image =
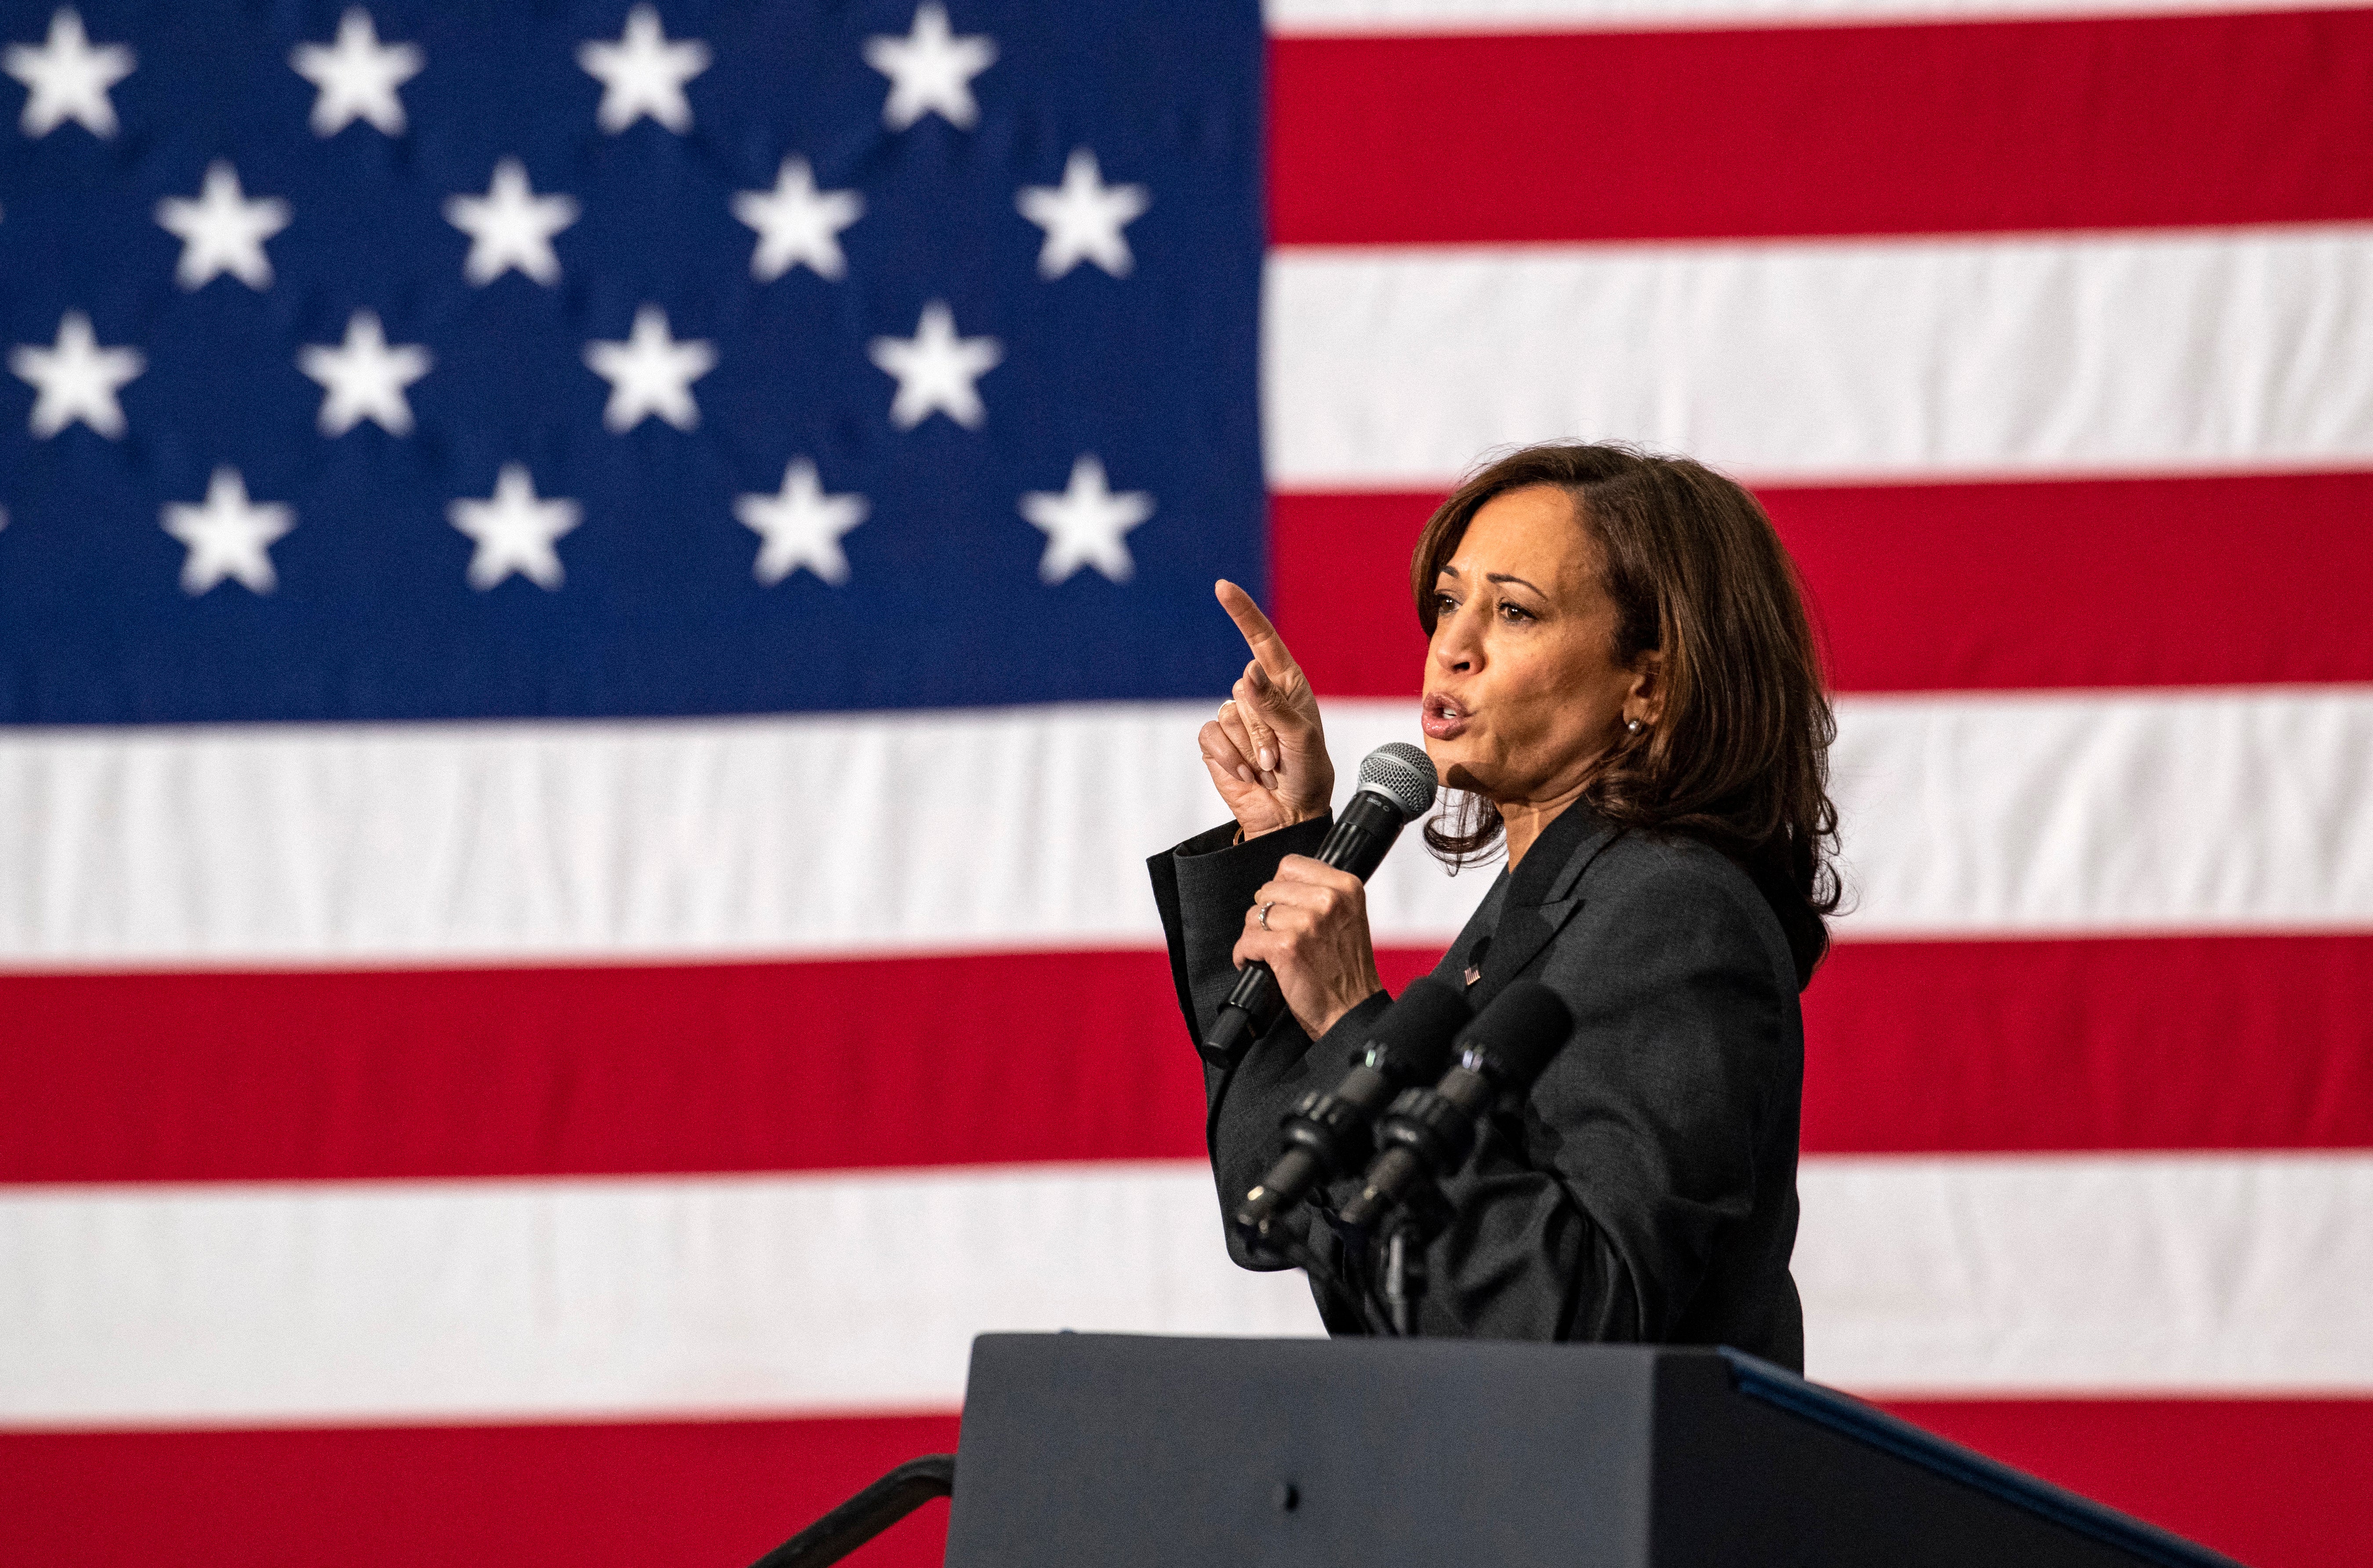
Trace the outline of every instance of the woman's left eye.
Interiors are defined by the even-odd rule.
[[[1511,602],[1502,601],[1497,607],[1502,618],[1511,622],[1528,621],[1534,619],[1532,613],[1521,606]]]

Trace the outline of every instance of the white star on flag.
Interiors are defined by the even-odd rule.
[[[648,4],[636,6],[628,14],[623,33],[616,42],[589,41],[581,45],[577,55],[581,67],[604,84],[596,123],[603,132],[619,135],[646,114],[670,132],[684,134],[694,122],[684,92],[684,84],[708,68],[712,56],[706,43],[696,40],[666,41],[657,11]]]
[[[943,301],[932,300],[922,309],[916,335],[911,340],[881,335],[871,340],[868,353],[878,368],[896,378],[898,384],[888,417],[898,429],[912,429],[937,410],[966,428],[977,428],[985,420],[985,408],[974,382],[1002,360],[1003,348],[995,337],[960,338],[956,334],[952,312]]]
[[[822,192],[816,188],[809,164],[804,158],[788,157],[781,162],[774,189],[736,193],[731,205],[734,216],[760,236],[752,258],[752,275],[760,282],[771,282],[801,263],[831,281],[840,279],[848,269],[837,234],[860,217],[865,206],[860,194],[850,191]]]
[[[183,289],[193,290],[226,273],[255,290],[269,288],[275,275],[263,244],[287,226],[292,214],[288,203],[276,197],[245,198],[233,165],[217,158],[207,169],[200,195],[195,199],[168,197],[158,203],[156,221],[184,242],[175,278]]]
[[[1144,492],[1111,493],[1101,461],[1092,453],[1076,459],[1065,493],[1032,492],[1021,497],[1018,508],[1024,519],[1048,535],[1039,571],[1042,582],[1061,583],[1083,567],[1092,566],[1113,582],[1128,581],[1133,575],[1133,562],[1124,535],[1148,520],[1155,510],[1154,497]]]
[[[409,43],[380,43],[370,15],[358,6],[344,12],[333,45],[301,43],[290,53],[291,68],[320,89],[309,121],[317,136],[329,137],[359,118],[391,137],[404,133],[407,116],[396,89],[422,70],[426,59],[420,48]]]
[[[817,469],[812,461],[802,456],[788,462],[778,494],[745,494],[735,498],[735,518],[761,536],[762,543],[753,569],[758,583],[771,587],[803,567],[825,583],[837,586],[848,580],[849,569],[840,539],[867,518],[871,505],[863,495],[827,495],[823,492]]]
[[[251,502],[241,474],[229,465],[215,468],[204,504],[167,503],[162,509],[161,528],[188,548],[180,579],[183,591],[193,596],[202,595],[227,579],[234,579],[256,594],[274,592],[277,577],[267,548],[294,528],[294,510],[285,504]]]
[[[78,310],[68,310],[61,318],[53,346],[19,345],[11,352],[8,367],[15,375],[37,389],[29,426],[36,438],[50,439],[78,419],[105,438],[121,438],[127,426],[117,395],[123,386],[145,371],[145,357],[134,348],[98,346],[88,316]]]
[[[533,281],[549,286],[559,281],[560,268],[551,239],[576,222],[581,209],[575,199],[563,193],[538,197],[532,191],[522,161],[513,156],[497,161],[485,196],[457,194],[448,198],[443,210],[449,223],[471,235],[472,245],[464,264],[464,275],[473,285],[485,286],[514,267]]]
[[[1133,256],[1122,229],[1147,209],[1151,199],[1142,184],[1105,185],[1093,150],[1081,146],[1069,156],[1060,187],[1025,187],[1016,196],[1021,214],[1046,231],[1038,263],[1041,277],[1051,280],[1063,276],[1082,261],[1091,261],[1113,276],[1124,276],[1133,269]]]
[[[588,366],[610,382],[612,391],[602,416],[606,429],[623,434],[652,415],[682,431],[696,428],[700,416],[689,385],[714,369],[718,358],[712,344],[704,340],[673,340],[664,310],[653,303],[638,308],[627,340],[589,342],[583,354]]]
[[[108,90],[136,68],[134,52],[123,45],[90,46],[77,12],[63,7],[53,15],[44,45],[11,44],[0,66],[27,88],[28,96],[19,122],[25,136],[41,138],[70,118],[101,138],[113,136],[119,124]]]
[[[486,501],[465,497],[453,500],[447,511],[452,526],[474,541],[476,546],[467,571],[467,581],[478,591],[489,591],[516,572],[550,591],[560,588],[565,574],[555,546],[557,540],[579,525],[583,509],[569,498],[537,498],[528,466],[511,462],[501,467],[493,494]]]
[[[971,79],[993,64],[999,53],[994,40],[985,35],[953,36],[947,10],[938,0],[924,0],[917,8],[907,36],[876,35],[864,41],[863,57],[868,64],[892,79],[883,111],[884,123],[893,131],[906,130],[929,112],[937,112],[958,129],[970,130],[978,119],[978,108],[970,87]]]
[[[389,345],[376,313],[360,310],[351,315],[341,345],[309,345],[301,347],[297,363],[303,373],[326,389],[317,424],[323,436],[336,438],[368,418],[392,436],[409,435],[414,421],[404,391],[429,370],[434,361],[427,349],[417,345]]]

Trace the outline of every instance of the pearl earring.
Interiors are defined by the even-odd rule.
[[[1628,721],[1627,731],[1631,733],[1637,734],[1642,728],[1642,722],[1637,718]]]

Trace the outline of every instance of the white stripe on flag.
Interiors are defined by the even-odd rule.
[[[518,1419],[954,1408],[971,1334],[1003,1328],[1255,1334],[1312,1333],[1316,1320],[1298,1274],[1247,1275],[1224,1260],[1211,1181],[1198,1163],[803,1176],[196,1188],[20,1188],[0,1197],[0,1423],[22,1427]],[[1797,1254],[1813,1376],[1864,1392],[2373,1391],[2373,1155],[1810,1159],[1802,1173],[1806,1219]]]
[[[2191,689],[2121,694],[1855,697],[1840,704],[1840,735],[1830,756],[1849,873],[1859,905],[1839,926],[1842,938],[2305,930],[2373,928],[2373,688]]]
[[[2225,1392],[2366,1393],[2373,1387],[2373,1153],[1833,1158],[1806,1160],[1799,1181],[1804,1214],[1794,1267],[1805,1295],[1808,1374],[1866,1394]]]
[[[1756,481],[2198,472],[2358,466],[2373,461],[2373,227],[2332,226],[2078,237],[1468,248],[1285,249],[1271,253],[1264,312],[1266,440],[1271,485],[1284,491],[1416,489],[1446,484],[1492,447],[1553,437],[1619,438],[1692,455]]]
[[[594,1180],[16,1189],[0,1194],[0,1425],[119,1425],[945,1410],[959,1404],[972,1335],[999,1328],[1285,1335],[1320,1331],[1303,1277],[1236,1270],[1224,1257],[1212,1178],[1203,1165],[1163,1162],[849,1175]]]
[[[2355,9],[2349,0],[1264,0],[1268,31],[1278,37],[1461,35],[1945,22],[2062,17],[2077,18]]]
[[[1154,705],[679,721],[0,731],[0,964],[262,964],[968,951],[1158,942],[1141,859],[1222,816],[1198,761],[1195,732],[1209,708]]]
[[[1903,697],[1859,696],[1841,700],[1831,763],[1853,905],[1836,929],[1841,939],[2373,930],[2373,688],[2331,687]],[[1482,874],[1448,882],[1414,846],[1398,848],[1376,878],[1369,901],[1379,940],[1448,942],[1488,885]],[[1332,703],[1326,708],[1329,744],[1347,759],[1400,734],[1407,710],[1400,703]]]
[[[1205,705],[1162,705],[687,722],[22,731],[0,735],[0,965],[12,968],[508,963],[1150,946],[1160,942],[1143,858],[1222,816],[1195,756]],[[1841,926],[1844,937],[2373,930],[2373,689],[2336,687],[2047,696],[1847,698],[1833,761],[1858,908]],[[1489,870],[1447,878],[1412,839],[1387,860],[1369,900],[1379,941],[1407,946],[1448,941],[1489,884]],[[1342,778],[1374,744],[1414,735],[1412,702],[1334,700],[1325,711]]]

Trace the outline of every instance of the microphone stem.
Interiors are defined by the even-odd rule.
[[[1394,1226],[1386,1244],[1385,1294],[1391,1328],[1396,1337],[1420,1337],[1416,1318],[1417,1303],[1423,1293],[1425,1280],[1421,1247],[1413,1244],[1412,1226],[1405,1221]]]

